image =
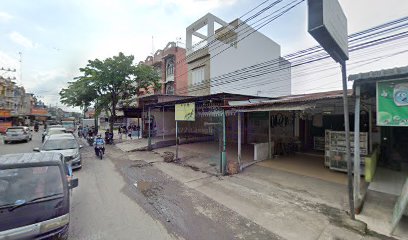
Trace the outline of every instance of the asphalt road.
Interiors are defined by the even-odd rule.
[[[106,157],[102,160],[98,160],[94,155],[92,147],[86,146],[81,150],[82,155],[83,165],[82,169],[74,172],[74,177],[79,178],[79,187],[73,190],[71,202],[70,225],[70,239],[79,240],[119,239],[123,240],[130,239],[174,239],[173,235],[170,235],[160,222],[156,221],[143,210],[139,205],[124,194],[122,190],[125,185],[124,179],[116,170],[110,159]],[[26,143],[0,144],[0,154],[27,152],[32,152],[32,148],[41,146],[41,131],[37,133],[33,132],[33,141]]]
[[[27,143],[23,142],[19,142],[4,144],[3,138],[4,137],[0,136],[0,154],[21,153],[29,152],[33,152],[33,148],[42,146],[41,145],[41,136],[43,131],[41,127],[40,132],[32,132],[33,135],[32,140]]]

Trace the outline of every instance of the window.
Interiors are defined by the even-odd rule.
[[[192,84],[194,85],[201,84],[204,80],[204,67],[199,67],[201,68],[194,69],[192,72]]]
[[[166,75],[169,76],[174,75],[174,59],[172,58],[170,59],[168,59],[166,65]]]
[[[170,82],[166,83],[166,94],[173,95],[174,93],[174,82]]]

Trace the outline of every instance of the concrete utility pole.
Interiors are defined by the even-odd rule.
[[[346,147],[346,158],[347,164],[348,182],[348,186],[350,211],[350,215],[352,219],[355,219],[354,195],[353,190],[353,170],[350,147],[350,126],[349,117],[348,94],[347,82],[346,65],[346,61],[343,61],[339,64],[341,65],[342,75],[343,94],[344,114],[345,127]],[[354,154],[360,154],[355,152]]]
[[[347,82],[346,62],[349,58],[348,53],[348,38],[347,19],[338,1],[339,0],[308,0],[308,31],[332,58],[341,65],[343,91],[344,119],[346,148],[346,152],[345,156],[347,164],[348,178],[348,189],[350,213],[351,219],[355,219],[355,211],[353,197],[353,170],[350,151],[350,137],[349,114]]]

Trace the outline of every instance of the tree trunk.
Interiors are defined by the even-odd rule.
[[[113,133],[113,130],[114,124],[116,121],[116,104],[115,97],[113,97],[112,106],[112,114],[110,120],[110,132]]]

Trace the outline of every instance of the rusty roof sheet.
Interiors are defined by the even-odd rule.
[[[331,91],[308,94],[290,95],[277,98],[278,99],[260,101],[258,102],[252,102],[248,101],[239,103],[231,101],[230,107],[244,108],[261,107],[265,107],[274,105],[291,105],[295,103],[307,103],[316,101],[320,100],[333,99],[342,98],[343,94],[343,90],[338,90],[334,91]],[[353,92],[352,89],[348,89],[348,96],[351,96]]]

